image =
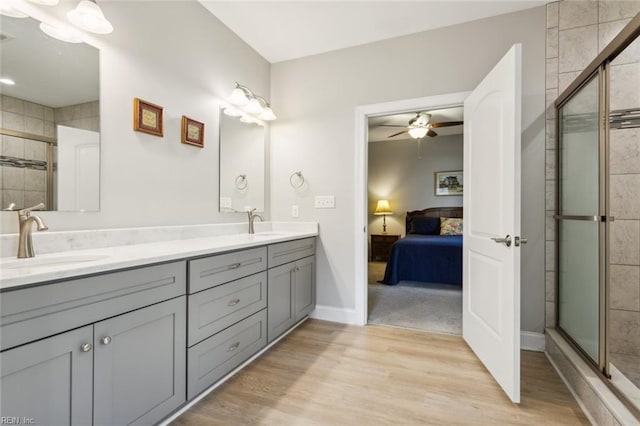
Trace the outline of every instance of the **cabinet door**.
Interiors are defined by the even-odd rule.
[[[0,354],[0,365],[2,376],[0,387],[0,415],[2,419],[19,417],[19,424],[26,424],[31,418],[34,424],[91,424],[92,412],[93,360],[92,344],[93,340],[93,326],[87,326],[6,351]],[[84,347],[84,352],[81,347],[86,344],[90,345]]]
[[[289,263],[268,270],[268,291],[267,295],[268,311],[268,341],[271,342],[295,323],[293,277],[295,267],[295,263]]]
[[[94,425],[104,425],[153,424],[165,417],[185,401],[186,397],[186,300],[183,296],[106,320],[95,324],[94,413]]]
[[[298,321],[310,313],[315,307],[315,256],[311,256],[300,260],[296,262],[294,281],[294,297],[295,321]]]

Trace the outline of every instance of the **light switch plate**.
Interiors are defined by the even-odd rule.
[[[315,196],[315,208],[320,209],[331,209],[335,208],[335,196],[331,195],[326,195],[322,196]]]
[[[291,210],[291,216],[294,218],[298,218],[299,216],[299,210],[298,205],[292,205]]]

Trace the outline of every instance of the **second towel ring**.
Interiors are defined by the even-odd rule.
[[[301,172],[302,171],[298,171],[293,173],[292,173],[290,177],[290,182],[291,186],[295,189],[299,189],[300,188],[304,185],[305,181],[304,177]],[[295,178],[297,175],[297,179]]]
[[[236,177],[235,182],[235,187],[240,190],[242,190],[246,188],[248,184],[247,177],[246,179],[246,174],[241,174]]]

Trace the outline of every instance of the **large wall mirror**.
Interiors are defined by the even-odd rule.
[[[221,109],[220,116],[220,212],[235,212],[255,209],[260,212],[264,211],[265,176],[265,128],[255,123],[247,123],[240,121],[239,117],[226,116]]]
[[[100,138],[99,75],[99,50],[85,43],[67,43],[51,37],[40,30],[40,22],[30,18],[14,18],[0,15],[0,78],[13,80],[14,84],[0,83],[2,121],[0,127],[0,196],[1,208],[16,210],[43,202],[48,210],[71,211],[99,211]]]

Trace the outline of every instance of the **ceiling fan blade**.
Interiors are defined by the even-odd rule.
[[[433,128],[444,127],[448,127],[462,125],[463,123],[463,121],[453,121],[449,122],[438,122],[430,123],[430,127]]]
[[[388,138],[391,138],[399,135],[406,132],[407,131],[402,131],[397,133],[396,133],[392,135],[388,136]]]
[[[426,136],[433,137],[437,136],[438,134],[434,131],[430,129],[429,129],[427,133],[426,132]]]
[[[393,125],[381,124],[376,127],[407,127],[404,125]]]

